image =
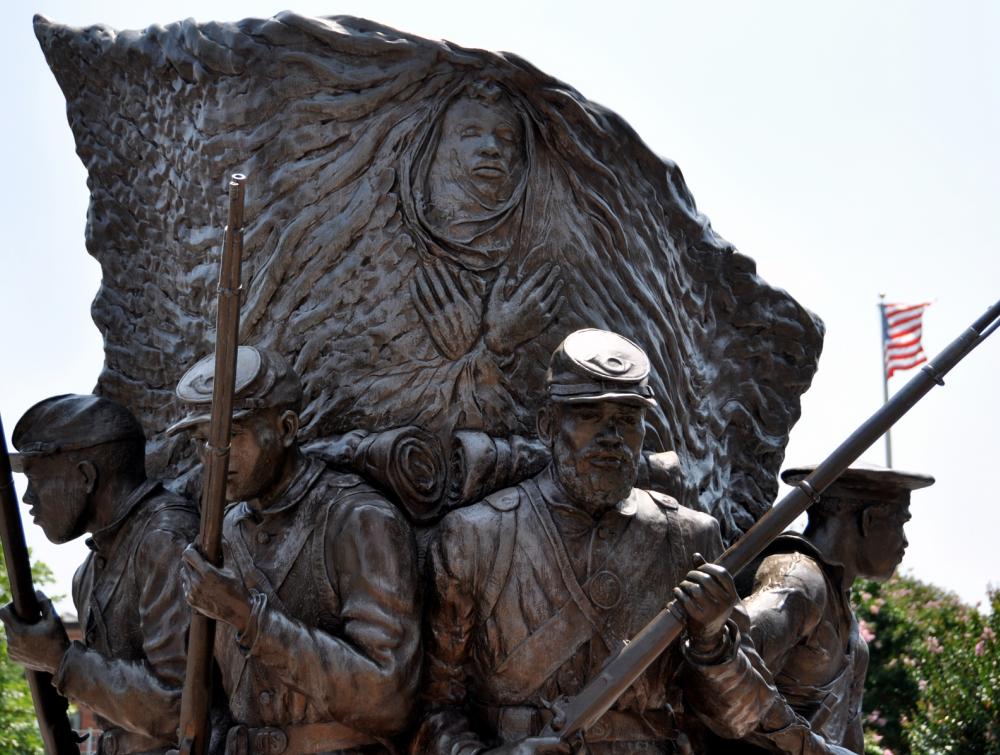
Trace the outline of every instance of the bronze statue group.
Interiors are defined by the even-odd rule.
[[[90,553],[74,578],[73,595],[84,639],[71,642],[47,600],[41,621],[29,625],[2,608],[10,657],[28,668],[48,672],[60,694],[98,714],[104,728],[97,751],[111,755],[170,752],[177,748],[188,626],[192,610],[216,621],[210,752],[231,755],[323,753],[401,753],[442,755],[588,753],[859,753],[867,650],[848,599],[855,577],[888,578],[903,555],[910,491],[933,483],[929,477],[855,465],[812,507],[804,533],[783,535],[741,576],[712,563],[724,549],[717,520],[659,492],[636,487],[648,409],[658,401],[649,383],[650,364],[642,348],[615,333],[587,328],[569,334],[551,355],[536,432],[552,459],[540,473],[448,514],[419,541],[405,512],[366,479],[302,452],[297,439],[303,391],[299,377],[283,356],[263,348],[239,347],[221,567],[215,566],[192,543],[200,525],[197,506],[145,475],[143,428],[124,406],[96,395],[51,397],[30,408],[13,429],[14,466],[29,479],[24,500],[49,539],[59,544],[87,534]],[[574,695],[672,599],[684,621],[684,640],[661,655],[595,724],[568,740],[555,735],[554,701]],[[184,434],[206,455],[214,360],[208,357],[191,367],[177,386],[179,420],[167,432]],[[810,469],[786,469],[785,480],[801,480]]]

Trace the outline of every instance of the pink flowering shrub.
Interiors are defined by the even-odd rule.
[[[883,584],[859,580],[852,593],[862,632],[869,643],[871,658],[864,698],[866,755],[945,753],[1000,755],[1000,589],[990,591],[990,613],[962,603],[956,596],[907,576],[897,576]]]

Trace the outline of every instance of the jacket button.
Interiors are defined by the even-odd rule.
[[[258,698],[261,705],[264,706],[269,706],[271,702],[272,696],[270,691],[265,690],[260,693]]]
[[[256,539],[259,544],[264,545],[270,541],[271,537],[268,533],[260,530],[257,534]]]

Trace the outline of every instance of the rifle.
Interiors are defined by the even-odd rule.
[[[0,537],[12,595],[14,612],[21,621],[38,622],[42,616],[32,579],[28,554],[15,491],[7,444],[0,418]],[[67,714],[68,700],[60,695],[52,684],[52,676],[48,673],[26,669],[25,674],[29,687],[41,735],[47,755],[79,755],[78,736],[72,728]]]
[[[799,482],[716,561],[735,575],[748,565],[831,485],[848,467],[936,385],[944,385],[943,376],[1000,326],[1000,301],[998,301],[916,375],[888,402],[859,427],[805,479]],[[575,696],[557,701],[552,705],[554,716],[540,736],[557,736],[568,743],[574,735],[591,727],[663,652],[680,637],[684,628],[683,611],[675,601],[670,601],[627,645],[608,661],[600,673]]]
[[[198,546],[206,559],[218,567],[222,561],[222,534],[229,455],[239,327],[240,285],[243,238],[244,191],[245,175],[233,173],[229,185],[229,210],[220,269],[216,331],[215,366],[207,461],[204,469]],[[192,612],[190,626],[184,690],[182,694],[179,751],[181,755],[206,755],[209,742],[209,712],[211,701],[211,676],[215,630],[215,621],[197,612]]]

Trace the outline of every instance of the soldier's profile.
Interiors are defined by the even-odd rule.
[[[36,521],[54,543],[65,543],[87,533],[90,552],[73,579],[73,596],[84,638],[70,643],[48,600],[42,622],[30,626],[18,620],[9,607],[1,609],[11,658],[30,668],[53,673],[53,682],[62,695],[94,711],[104,730],[100,740],[101,752],[134,753],[163,753],[175,745],[185,667],[185,640],[189,617],[178,576],[179,558],[198,530],[198,514],[193,504],[146,477],[144,432],[135,417],[122,405],[100,396],[68,394],[45,399],[29,409],[14,428],[12,439],[20,454],[10,456],[15,469],[26,474],[29,484],[23,497]]]
[[[302,390],[298,376],[281,354],[243,345],[238,349],[229,472],[226,489],[227,508],[223,531],[223,568],[212,566],[193,545],[184,554],[183,574],[187,599],[194,609],[218,621],[214,651],[234,724],[225,733],[227,753],[240,753],[275,752],[385,752],[390,739],[406,727],[420,672],[419,610],[415,542],[405,518],[380,494],[355,475],[336,471],[299,450],[297,438]],[[189,431],[197,442],[207,431],[212,396],[214,357],[210,356],[191,367],[178,384],[177,395],[189,410],[170,432]]]

